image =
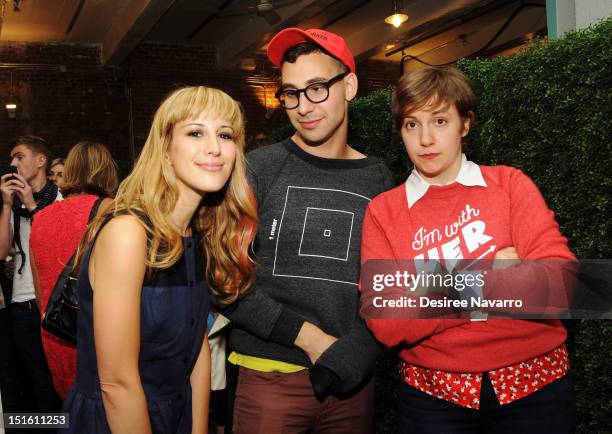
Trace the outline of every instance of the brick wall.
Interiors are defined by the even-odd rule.
[[[286,123],[286,117],[274,98],[277,74],[262,55],[256,59],[257,69],[249,74],[239,70],[223,71],[217,70],[215,51],[213,47],[189,47],[148,43],[139,45],[122,68],[100,66],[100,48],[96,46],[65,44],[30,44],[3,42],[0,46],[0,124],[0,164],[4,167],[8,162],[9,143],[16,135],[30,133],[37,134],[49,140],[55,153],[64,157],[72,145],[80,140],[93,140],[107,144],[115,158],[128,166],[133,152],[137,154],[147,136],[154,110],[169,91],[180,86],[200,84],[219,87],[243,104],[247,118],[247,139],[250,143],[256,134],[269,132]],[[397,67],[383,62],[368,62],[358,65],[360,81],[359,96],[394,82],[397,78]],[[16,119],[9,119],[5,107],[10,98],[18,105]],[[128,93],[131,97],[134,138],[134,151],[130,146],[130,118]]]
[[[30,133],[39,135],[49,140],[58,155],[64,155],[71,145],[82,139],[96,140],[111,145],[118,158],[125,158],[120,146],[127,132],[125,101],[121,71],[115,68],[99,68],[99,48],[95,46],[47,44],[2,43],[0,47],[0,60],[3,65],[16,63],[15,67],[0,67],[0,142],[2,146],[1,159],[5,166],[10,141],[17,135]],[[18,105],[15,119],[9,119],[4,106],[10,99]],[[46,69],[39,65],[50,65]]]
[[[205,85],[220,88],[242,104],[246,115],[247,123],[247,139],[249,143],[257,133],[270,131],[285,123],[285,114],[280,110],[270,110],[266,119],[267,109],[278,108],[278,103],[273,99],[276,88],[276,79],[272,71],[259,69],[250,74],[239,70],[221,71],[216,68],[214,48],[180,47],[169,45],[147,43],[139,45],[129,58],[129,73],[134,111],[134,126],[137,145],[144,143],[155,109],[169,91],[184,85]]]
[[[359,78],[359,89],[358,96],[364,96],[376,90],[384,89],[391,85],[395,85],[400,77],[400,65],[392,62],[386,62],[375,60],[367,60],[357,64],[356,71]]]

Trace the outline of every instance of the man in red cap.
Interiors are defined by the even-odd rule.
[[[361,228],[365,208],[373,197],[393,186],[390,172],[374,158],[366,156],[347,144],[349,102],[355,97],[358,85],[354,58],[342,37],[322,30],[289,28],[278,33],[269,44],[268,57],[281,71],[281,85],[276,95],[296,132],[284,141],[255,150],[248,155],[249,179],[257,201],[260,225],[255,251],[259,267],[255,284],[249,292],[225,311],[233,322],[230,361],[240,367],[234,413],[234,432],[253,434],[317,432],[369,433],[372,429],[374,399],[372,373],[379,347],[358,314],[358,286]]]

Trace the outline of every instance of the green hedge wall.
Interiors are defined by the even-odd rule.
[[[536,182],[556,216],[563,234],[568,237],[571,247],[579,258],[612,258],[612,89],[612,18],[592,28],[571,34],[551,42],[535,42],[530,49],[511,57],[492,61],[461,61],[458,66],[473,80],[480,100],[478,121],[471,137],[472,158],[482,164],[508,164],[521,168]],[[578,431],[582,433],[612,433],[612,365],[608,360],[612,354],[612,321],[572,321],[565,323],[570,332],[569,345],[577,394]]]
[[[533,42],[529,48],[511,57],[492,60],[461,60],[458,65],[473,81],[479,100],[479,111],[476,123],[468,138],[468,157],[480,164],[503,164],[519,167],[536,182],[556,217],[573,250],[579,258],[612,258],[612,18],[588,29],[568,34],[558,40]],[[612,355],[612,321],[570,321],[566,323],[570,332],[569,345],[577,397],[579,433],[612,433],[612,363],[608,360]],[[393,129],[390,107],[391,88],[355,100],[351,103],[349,143],[364,152],[382,158],[394,174],[398,182],[404,181],[411,168],[399,136]],[[376,425],[378,434],[395,432],[397,380],[393,351],[389,350],[377,365]]]

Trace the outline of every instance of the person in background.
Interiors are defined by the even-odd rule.
[[[18,174],[5,174],[0,179],[0,189],[2,196],[2,210],[0,214],[0,259],[6,259],[14,245],[16,251],[12,293],[8,308],[14,341],[26,372],[31,379],[35,401],[35,407],[32,411],[58,413],[62,402],[53,387],[51,375],[42,346],[40,330],[40,313],[36,303],[35,291],[29,257],[29,240],[32,221],[36,214],[62,197],[56,185],[46,179],[47,166],[49,161],[49,150],[45,140],[36,136],[28,135],[17,138],[13,143],[10,154],[11,164],[17,168]]]
[[[0,285],[2,288],[2,293],[0,293],[0,355],[0,389],[3,394],[3,400],[4,412],[9,413],[15,413],[28,411],[28,402],[30,396],[27,383],[23,381],[24,375],[22,364],[18,359],[16,347],[11,331],[9,314],[9,310],[5,302],[8,298],[9,290],[12,285],[12,281],[5,275],[5,261],[0,261]]]
[[[12,272],[10,277],[6,271],[7,264],[5,260],[0,260],[0,287],[2,291],[0,293],[0,354],[3,354],[0,358],[0,390],[4,393],[2,403],[4,412],[9,413],[23,412],[27,410],[27,396],[25,388],[26,386],[22,380],[22,369],[16,357],[17,353],[11,330],[6,300],[10,300],[10,295],[12,287]],[[10,260],[12,266],[12,259],[9,255]]]
[[[102,211],[109,203],[116,190],[118,183],[117,167],[108,149],[100,143],[84,141],[76,144],[70,151],[65,163],[65,174],[61,187],[64,199],[49,206],[39,213],[33,222],[30,238],[30,256],[38,304],[40,312],[45,312],[48,300],[59,276],[75,251],[87,226],[92,207],[99,197],[106,198],[99,206],[98,212]],[[41,333],[43,346],[52,375],[54,387],[63,400],[74,383],[76,372],[76,348],[43,329]]]
[[[209,308],[209,290],[221,299],[231,301],[248,288],[253,279],[253,263],[249,255],[257,224],[257,217],[245,174],[244,151],[244,119],[240,105],[221,90],[200,86],[176,90],[167,97],[156,111],[150,132],[133,171],[121,184],[108,212],[94,221],[87,230],[77,254],[79,310],[77,344],[78,352],[76,381],[64,403],[63,411],[70,414],[69,433],[201,434],[207,432],[211,375],[209,346],[206,333]]]
[[[569,360],[565,345],[567,331],[559,319],[534,319],[487,318],[496,310],[474,311],[451,318],[411,319],[397,317],[397,309],[392,306],[375,315],[369,291],[365,285],[369,260],[412,261],[418,273],[441,265],[454,273],[469,273],[473,271],[452,268],[462,259],[472,263],[482,259],[492,262],[494,272],[488,272],[481,283],[470,285],[470,292],[481,299],[498,300],[518,297],[523,300],[543,294],[552,304],[567,297],[567,281],[559,274],[563,267],[549,266],[549,270],[530,268],[535,260],[540,268],[554,261],[570,264],[575,258],[537,186],[522,171],[508,166],[485,166],[469,161],[462,152],[462,142],[474,123],[477,103],[470,82],[462,72],[454,68],[426,67],[401,77],[394,93],[392,104],[394,119],[414,169],[404,184],[376,197],[368,207],[364,221],[362,243],[362,313],[374,334],[382,343],[399,349],[401,384],[399,396],[399,432],[404,433],[432,433],[551,434],[575,432],[575,401],[573,387],[568,374]],[[537,284],[523,291],[525,280]]]
[[[48,180],[53,182],[60,188],[64,178],[65,162],[65,158],[55,158],[51,163],[49,171]]]

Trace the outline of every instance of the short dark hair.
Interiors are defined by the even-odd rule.
[[[42,138],[38,136],[32,135],[23,135],[15,138],[12,143],[11,150],[19,145],[23,145],[27,147],[34,153],[41,154],[46,157],[45,172],[51,161],[51,153],[47,141]]]
[[[318,45],[312,42],[302,42],[287,49],[283,55],[282,62],[295,63],[298,57],[308,54],[319,52],[323,53],[331,57],[338,62],[339,65],[343,68],[341,72],[349,72],[349,67],[341,61]]]

